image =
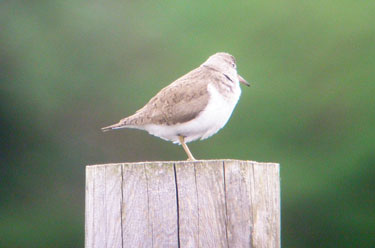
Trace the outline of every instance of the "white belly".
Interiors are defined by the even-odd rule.
[[[155,125],[153,124],[147,125],[142,128],[151,134],[166,140],[169,140],[175,143],[179,143],[178,136],[179,135],[185,136],[185,142],[187,143],[199,139],[206,139],[219,131],[228,121],[239,99],[241,92],[238,82],[233,92],[228,92],[229,96],[225,97],[217,90],[215,86],[208,84],[208,91],[210,95],[210,98],[206,108],[194,119],[188,122],[170,126]]]

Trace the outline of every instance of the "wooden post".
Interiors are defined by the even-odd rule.
[[[150,162],[94,165],[86,167],[86,181],[85,248],[122,247],[221,247],[280,247],[280,196],[279,165],[274,163],[261,163],[249,161],[229,160],[203,160],[191,162],[186,161],[168,162]]]

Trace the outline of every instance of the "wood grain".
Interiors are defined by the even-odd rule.
[[[252,233],[253,237],[252,239],[253,247],[280,247],[280,192],[279,169],[279,165],[267,163],[269,164],[261,164],[257,165],[253,164],[253,173],[249,176],[252,176],[254,181],[252,202],[253,208],[253,229]]]
[[[252,208],[251,199],[252,199],[251,190],[253,182],[250,177],[250,171],[252,171],[252,165],[245,162],[239,161],[225,161],[225,184],[227,208],[227,212],[228,224],[227,223],[228,241],[229,247],[250,247],[247,245],[251,243],[252,212]]]
[[[280,247],[280,196],[279,165],[272,163],[261,163],[249,161],[229,160],[206,160],[208,161],[150,162],[86,166],[86,206],[85,247],[89,248],[96,247],[254,247]]]
[[[131,244],[137,244],[137,247],[143,247],[145,248],[152,247],[152,228],[150,224],[149,214],[148,183],[146,173],[145,165],[141,164],[123,164],[123,181],[122,200],[123,198],[122,207],[122,231],[123,247],[130,247]]]
[[[198,197],[198,191],[196,183],[195,168],[195,164],[187,163],[179,163],[175,164],[176,170],[178,193],[179,213],[179,231],[180,243],[181,247],[198,247],[199,241],[199,220]]]
[[[87,167],[86,172],[86,190],[89,194],[86,193],[86,209],[85,214],[87,220],[85,230],[86,234],[85,245],[87,247],[121,247],[122,243],[121,232],[121,204],[122,200],[121,193],[121,165],[106,165],[102,166],[97,166]]]
[[[146,164],[146,173],[148,181],[148,189],[149,207],[148,211],[149,215],[149,225],[151,226],[153,243],[152,242],[152,247],[178,247],[177,218],[177,210],[176,187],[175,183],[173,163],[154,163],[152,164]]]
[[[209,162],[199,162],[195,163],[196,169],[196,185],[198,192],[199,226],[198,233],[199,231],[199,247],[227,247],[226,218],[226,210],[225,201],[224,184],[223,163],[219,161],[211,161]]]

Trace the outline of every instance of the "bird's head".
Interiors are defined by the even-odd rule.
[[[209,57],[202,65],[202,66],[206,66],[221,72],[233,80],[233,78],[236,82],[236,76],[240,82],[248,86],[250,86],[250,85],[245,79],[240,76],[237,72],[236,60],[235,60],[234,56],[224,52],[219,52]]]

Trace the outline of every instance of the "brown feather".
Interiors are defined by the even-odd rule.
[[[155,96],[142,108],[133,115],[123,119],[117,124],[109,127],[116,128],[135,125],[137,126],[151,124],[168,125],[172,125],[189,121],[193,119],[202,112],[208,103],[209,97],[207,90],[207,85],[211,82],[224,80],[224,75],[221,73],[208,67],[201,66],[178,79],[168,86],[164,88]]]

